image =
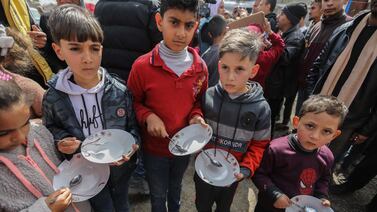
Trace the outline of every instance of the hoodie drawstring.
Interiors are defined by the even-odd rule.
[[[239,104],[239,109],[238,109],[236,122],[234,130],[231,141],[231,146],[228,148],[227,159],[230,153],[230,151],[233,146],[233,144],[235,137],[239,122],[241,107],[242,109],[242,104]]]

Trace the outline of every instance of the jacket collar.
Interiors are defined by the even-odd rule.
[[[165,70],[171,72],[170,69],[169,69],[161,58],[159,52],[159,48],[160,44],[157,44],[153,50],[152,50],[150,58],[150,64],[153,66],[157,67],[161,67]],[[199,55],[193,48],[189,47],[188,46],[188,50],[193,56],[193,63],[191,67],[194,66],[194,72],[202,72],[203,70],[203,64],[202,60]]]
[[[350,27],[347,27],[346,32],[347,36],[351,36],[352,34],[352,33],[356,27],[361,21],[364,17],[370,13],[370,11],[369,11],[362,13],[356,17],[352,21],[348,22],[348,23]]]
[[[296,25],[292,27],[282,34],[283,39],[285,37],[286,37],[293,32],[299,29],[299,25],[297,23]]]

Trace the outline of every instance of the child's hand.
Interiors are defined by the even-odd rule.
[[[326,207],[330,207],[331,205],[330,201],[326,199],[322,198],[321,200],[321,204]]]
[[[282,209],[286,208],[290,206],[291,202],[290,198],[284,194],[282,195],[274,202],[273,206],[276,208]]]
[[[197,115],[192,118],[191,119],[189,122],[190,125],[195,124],[201,124],[203,128],[204,126],[205,128],[209,126],[201,116]]]
[[[237,181],[240,181],[244,179],[244,175],[241,173],[235,173],[234,176],[236,177]]]
[[[264,21],[263,26],[263,30],[269,34],[269,36],[272,32],[271,25],[267,18],[265,18]]]
[[[47,197],[46,196],[45,202],[52,212],[64,212],[66,208],[70,205],[72,198],[72,194],[69,188],[63,188],[54,192]]]
[[[78,148],[79,148],[81,141],[76,139],[76,137],[67,137],[59,141],[58,142],[58,150],[63,153],[66,154],[71,154],[75,153]]]
[[[110,164],[110,165],[115,166],[119,166],[126,162],[130,160],[131,156],[139,149],[139,145],[135,144],[132,145],[132,149],[131,153],[127,154],[128,155],[123,155],[121,160],[118,161]]]
[[[169,136],[167,132],[164,124],[162,120],[156,115],[152,113],[152,114],[149,115],[146,120],[147,126],[147,130],[149,134],[156,137],[160,137],[165,138]]]

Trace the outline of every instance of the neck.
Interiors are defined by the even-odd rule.
[[[216,38],[213,40],[213,45],[217,45],[220,44],[221,41],[223,37],[221,36]]]
[[[368,20],[368,25],[375,26],[377,26],[377,17],[375,17],[371,14]]]
[[[289,29],[293,27],[291,24],[290,25],[284,26],[279,29],[284,33],[288,31]]]
[[[96,76],[91,79],[87,80],[89,79],[84,79],[77,76],[74,76],[74,80],[75,84],[76,84],[85,89],[89,89],[94,87],[100,82],[101,78],[100,74],[99,72]]]

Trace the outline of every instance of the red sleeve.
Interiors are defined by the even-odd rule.
[[[270,141],[269,139],[265,140],[253,140],[251,141],[249,147],[248,145],[248,150],[244,156],[242,161],[240,162],[240,166],[246,167],[246,168],[250,169],[251,172],[250,177],[254,176],[255,171],[260,165],[265,150]]]
[[[131,71],[130,72],[127,84],[127,86],[131,92],[133,96],[133,103],[136,115],[136,117],[138,121],[141,126],[144,126],[147,117],[152,113],[153,113],[149,108],[145,107],[143,100],[144,100],[145,96],[144,90],[145,86],[144,76],[143,73],[144,73],[140,67],[141,66],[140,61],[141,60],[137,60],[132,67]]]
[[[203,82],[202,86],[199,93],[198,94],[195,100],[193,108],[190,113],[189,118],[190,121],[194,116],[198,115],[202,117],[203,117],[203,114],[201,108],[201,102],[202,98],[206,91],[208,87],[208,70],[206,64],[202,60],[203,70],[205,74],[205,78]]]
[[[281,37],[281,36],[275,33],[271,33],[269,36],[269,40],[270,40],[272,45],[269,50],[263,51],[261,53],[263,58],[264,58],[271,63],[274,64],[278,61],[280,57],[283,52],[285,44],[284,45],[284,41]]]

